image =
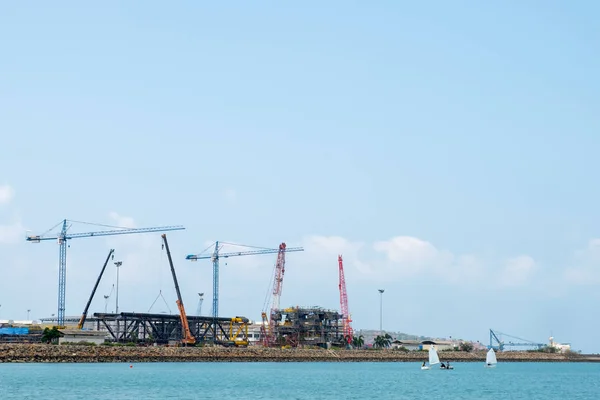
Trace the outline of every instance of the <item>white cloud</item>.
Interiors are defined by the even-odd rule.
[[[430,243],[413,237],[405,236],[399,236],[386,241],[381,241],[374,243],[373,247],[376,251],[385,253],[388,259],[393,265],[394,271],[405,275],[415,275],[421,272],[426,272],[428,269],[435,268],[440,261],[441,253]]]
[[[527,283],[531,278],[537,268],[536,262],[531,256],[522,255],[508,260],[501,273],[499,280],[500,284],[504,286],[521,286]]]
[[[0,205],[5,205],[10,203],[14,197],[14,189],[9,185],[0,185]]]
[[[588,245],[585,249],[578,250],[575,254],[573,266],[566,268],[564,275],[566,281],[573,284],[584,285],[593,285],[600,284],[600,239],[595,239],[589,240]]]
[[[130,217],[124,217],[113,211],[109,213],[109,217],[115,222],[116,226],[122,227],[125,228],[136,228],[136,225],[134,219]]]
[[[325,236],[313,235],[305,237],[302,241],[302,245],[307,253],[307,258],[311,258],[315,265],[322,265],[325,263],[329,263],[337,265],[338,259],[338,255],[342,255],[345,268],[353,268],[364,274],[370,274],[373,272],[371,267],[368,263],[364,262],[359,259],[359,253],[364,246],[363,242],[353,242],[338,236]]]
[[[381,241],[374,243],[373,247],[375,251],[383,253],[387,256],[387,262],[380,264],[378,276],[383,276],[385,280],[404,280],[419,277],[428,277],[437,281],[441,280],[448,283],[469,283],[480,279],[484,272],[482,263],[474,255],[455,255],[450,252],[437,249],[433,244],[415,237],[399,236],[386,241]]]

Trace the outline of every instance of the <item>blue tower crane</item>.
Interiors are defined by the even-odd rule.
[[[218,318],[219,292],[219,259],[238,256],[269,254],[279,253],[279,249],[267,248],[256,248],[259,250],[241,251],[237,252],[219,253],[222,246],[220,247],[219,241],[215,241],[213,253],[209,255],[207,254],[187,255],[186,260],[196,261],[202,259],[211,259],[213,263],[213,293],[212,318]],[[284,251],[291,252],[304,251],[303,247],[288,248]],[[253,247],[224,242],[220,244],[227,244],[236,246]]]
[[[51,228],[43,234],[39,235],[27,235],[26,240],[33,243],[39,243],[42,241],[57,240],[59,245],[59,276],[58,301],[57,324],[64,327],[66,286],[66,269],[67,241],[73,239],[87,237],[108,236],[128,234],[158,232],[178,230],[186,229],[182,226],[169,226],[145,228],[127,228],[76,221],[64,219],[63,221]],[[68,231],[73,223],[79,223],[105,227],[113,229],[101,231],[80,233],[69,233]],[[60,233],[48,235],[59,226],[61,227]]]

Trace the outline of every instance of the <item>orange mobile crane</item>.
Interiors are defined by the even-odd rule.
[[[178,299],[176,302],[179,310],[182,326],[183,336],[182,343],[185,345],[191,344],[192,345],[196,343],[196,339],[192,334],[189,325],[183,302],[181,296],[179,287],[173,263],[166,236],[166,234],[162,234],[162,237],[168,258]]]

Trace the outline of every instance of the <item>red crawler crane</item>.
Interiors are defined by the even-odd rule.
[[[351,325],[352,320],[351,320],[348,309],[348,303],[345,280],[343,266],[343,260],[341,255],[338,256],[339,270],[339,280],[340,302],[342,318],[343,326],[343,333],[349,344],[352,342],[353,336],[353,331]]]
[[[263,345],[268,346],[274,344],[276,337],[275,327],[277,322],[274,317],[276,312],[279,311],[283,280],[285,269],[285,260],[286,244],[281,242],[279,248],[274,277],[272,297],[272,304],[268,320],[267,319],[266,312],[263,311],[262,316],[263,324],[261,328],[261,335],[263,338]],[[265,326],[268,322],[268,328]]]

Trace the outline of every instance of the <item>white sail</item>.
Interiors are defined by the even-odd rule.
[[[497,363],[496,355],[494,349],[492,348],[491,347],[486,356],[486,365],[491,366],[496,365]]]
[[[432,344],[429,350],[429,365],[431,366],[440,363],[439,357],[437,352],[434,346]]]

